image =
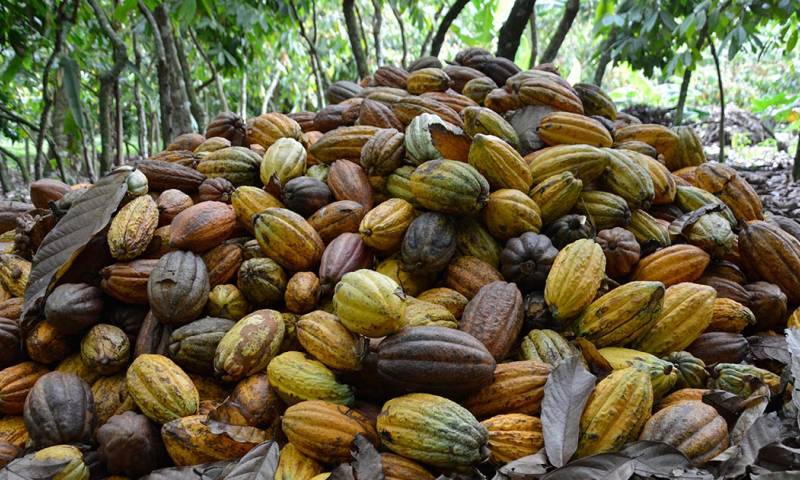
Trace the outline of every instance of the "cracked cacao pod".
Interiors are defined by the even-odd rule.
[[[34,362],[27,361],[6,368],[0,371],[0,413],[7,415],[18,415],[22,414],[25,401],[27,397],[37,380],[48,372],[47,368]]]
[[[480,424],[470,412],[455,402],[435,395],[419,393],[415,393],[392,399],[385,403],[377,420],[377,429],[384,446],[396,453],[420,462],[442,468],[454,468],[478,464],[489,456],[487,428]]]
[[[305,149],[299,141],[292,138],[280,138],[267,149],[260,166],[260,174],[261,182],[265,185],[269,185],[275,178],[280,186],[285,185],[289,180],[303,175],[306,167],[306,160],[307,154]]]
[[[102,426],[112,417],[128,411],[133,411],[136,407],[132,397],[128,394],[126,377],[124,372],[116,375],[105,377],[101,377],[92,384],[92,392],[94,400],[97,421],[97,425]]]
[[[735,333],[739,333],[748,326],[756,324],[756,318],[752,311],[747,307],[732,299],[719,297],[715,299],[712,319],[706,331],[710,331]]]
[[[586,116],[567,112],[554,112],[543,117],[536,130],[538,135],[547,145],[574,144],[581,144],[599,147],[611,147],[613,142],[609,131],[598,121]]]
[[[713,407],[700,401],[683,401],[661,409],[650,418],[645,425],[640,436],[640,440],[664,442],[678,449],[696,466],[701,466],[718,455],[728,447],[728,430],[726,421]]]
[[[675,385],[678,378],[678,374],[677,370],[672,363],[645,352],[626,348],[612,347],[607,347],[597,350],[615,370],[622,369],[629,367],[635,367],[648,373],[653,390],[653,396],[656,401],[669,392]]]
[[[304,454],[291,443],[287,443],[280,451],[280,455],[278,465],[274,475],[275,480],[311,479],[325,470],[319,462]]]
[[[405,131],[404,143],[407,162],[417,166],[427,161],[437,159],[442,157],[442,155],[433,141],[431,129],[432,125],[447,125],[439,116],[428,113],[423,113],[413,118]]]
[[[500,138],[493,135],[479,134],[474,135],[469,151],[469,163],[485,177],[493,189],[516,189],[526,194],[530,189],[532,179],[530,171],[526,163],[517,151],[510,145]]]
[[[269,257],[288,270],[295,271],[303,271],[311,269],[319,263],[324,247],[323,242],[316,230],[301,216],[289,210],[281,208],[268,208],[254,217],[254,224],[255,236],[264,254]]]
[[[503,360],[508,354],[517,339],[521,330],[523,321],[522,296],[515,284],[501,281],[494,281],[483,286],[469,302],[466,307],[459,323],[459,329],[471,335],[484,344],[489,352],[497,362]]]
[[[522,414],[508,414],[495,416],[480,423],[488,430],[488,447],[490,451],[490,461],[496,465],[501,465],[538,452],[544,445],[542,430],[542,424],[539,418]]]
[[[169,225],[174,217],[179,213],[194,204],[190,196],[180,190],[170,189],[161,193],[158,197],[156,204],[158,212],[158,225],[161,226]]]
[[[381,203],[367,212],[361,220],[358,230],[364,243],[369,247],[382,252],[392,252],[399,249],[407,230],[414,218],[415,212],[413,206],[405,200],[398,198],[392,198]]]
[[[706,386],[708,378],[708,374],[704,361],[684,351],[672,352],[663,359],[673,364],[677,374],[677,379],[676,386],[683,389],[688,388],[701,388]]]
[[[250,311],[250,304],[241,291],[235,285],[227,284],[215,286],[210,292],[207,305],[208,313],[212,316],[236,321],[245,316]]]
[[[800,243],[793,237],[775,225],[764,221],[752,221],[745,224],[739,233],[739,250],[741,255],[742,265],[749,276],[753,276],[770,283],[777,285],[783,291],[790,303],[800,302]]]
[[[575,204],[575,211],[587,217],[595,228],[599,230],[609,229],[617,227],[624,227],[630,224],[631,220],[631,210],[625,199],[612,193],[600,191],[587,191],[580,193],[579,198]]]
[[[246,125],[243,119],[234,113],[225,111],[227,112],[222,112],[213,119],[209,123],[206,127],[205,138],[220,137],[227,139],[231,145],[240,146],[248,146],[247,133]]]
[[[676,219],[669,226],[670,235],[674,242],[684,239],[690,244],[700,247],[716,258],[724,258],[734,245],[736,238],[727,220],[722,216],[715,213],[711,214],[704,214],[697,218],[694,213],[687,213]]]
[[[498,364],[495,370],[493,382],[460,403],[479,419],[484,419],[501,414],[520,413],[536,415],[540,412],[542,399],[544,394],[544,386],[552,368],[547,364],[534,361],[516,361]]]
[[[339,382],[332,371],[322,363],[309,357],[304,352],[290,351],[279,355],[270,361],[267,370],[269,382],[283,401],[290,405],[309,400],[321,400],[343,405],[352,405],[355,399],[353,387]]]
[[[452,261],[447,267],[445,281],[445,285],[455,290],[468,299],[473,298],[484,285],[494,281],[503,280],[503,276],[491,265],[481,259],[471,256],[461,256]]]
[[[125,368],[130,356],[130,342],[126,333],[121,329],[115,326],[106,324],[97,324],[91,328],[83,338],[80,345],[81,358],[87,367],[104,375],[111,375]]]
[[[23,297],[25,289],[28,283],[28,278],[31,267],[31,262],[14,254],[0,254],[0,284],[10,293],[15,297]]]
[[[247,376],[264,370],[278,352],[286,331],[284,319],[280,312],[265,309],[254,312],[241,319],[226,332],[217,345],[213,359],[213,368],[216,375],[226,381],[237,381]]]
[[[437,273],[446,268],[456,249],[455,232],[454,226],[450,219],[441,213],[429,212],[420,215],[412,221],[405,233],[401,248],[401,259],[406,270],[412,273]]]
[[[199,187],[206,179],[204,173],[189,167],[176,163],[159,160],[155,160],[150,159],[140,161],[136,164],[137,170],[145,175],[150,190],[158,192],[173,189],[179,190],[186,193],[191,193],[197,191]]]
[[[309,176],[301,176],[290,180],[283,186],[282,193],[282,199],[287,208],[304,216],[308,216],[321,209],[333,201],[333,196],[327,184],[320,180]]]
[[[95,426],[95,413],[92,393],[90,387],[76,375],[62,372],[50,372],[39,378],[29,392],[24,405],[24,418],[31,448],[39,449],[55,445],[71,443],[81,443],[90,444]]]
[[[61,284],[53,290],[47,298],[45,305],[45,318],[58,330],[66,334],[74,334],[98,322],[103,312],[104,303],[101,289],[87,284]]]
[[[525,293],[544,286],[548,274],[558,253],[548,237],[531,232],[525,232],[520,237],[509,239],[500,255],[501,271],[506,280],[513,282]]]
[[[713,315],[716,292],[713,288],[703,285],[685,282],[668,287],[664,296],[663,307],[652,327],[643,337],[639,337],[635,342],[635,348],[658,356],[662,356],[672,352],[684,350],[708,327]]]
[[[651,281],[634,281],[623,285],[607,293],[591,303],[577,319],[574,327],[576,335],[585,337],[598,347],[629,345],[644,337],[652,329],[658,318],[664,303],[665,291],[663,283]]]
[[[533,188],[530,193],[531,199],[540,207],[541,213],[542,223],[546,225],[570,212],[579,200],[583,186],[583,182],[575,177],[571,172],[566,171],[548,178]]]
[[[586,185],[590,184],[604,173],[609,165],[610,160],[606,150],[586,145],[560,145],[542,149],[527,155],[523,159],[529,164],[533,185],[537,185],[552,176],[569,171]]]
[[[757,193],[749,183],[731,167],[714,162],[708,162],[698,166],[696,172],[697,186],[715,195],[729,207],[739,222],[746,222],[763,220],[763,208],[761,200]]]
[[[559,321],[566,320],[576,316],[592,302],[598,291],[605,274],[605,257],[599,244],[590,239],[582,239],[568,245],[558,253],[548,274],[545,286],[545,298],[554,318]]]
[[[237,285],[242,294],[253,304],[267,306],[277,304],[283,299],[287,283],[287,275],[278,263],[268,258],[254,258],[243,262],[238,272]]]
[[[176,466],[181,466],[226,460],[233,460],[243,456],[257,445],[267,440],[269,436],[265,431],[252,427],[232,426],[209,420],[206,415],[192,415],[172,420],[161,427],[161,435],[168,454]]]
[[[253,223],[255,215],[271,207],[283,208],[283,204],[269,193],[259,188],[250,186],[240,186],[233,191],[231,198],[231,204],[233,208],[240,225],[244,226],[249,232],[253,233],[254,229]]]
[[[384,452],[380,454],[383,473],[385,480],[435,480],[435,478],[431,473],[418,463],[405,457],[391,453]]]
[[[206,267],[201,257],[191,252],[178,250],[167,254],[161,258],[148,279],[147,292],[151,309],[160,322],[169,325],[180,325],[185,324],[197,318],[203,310],[207,302],[210,288]]]
[[[350,450],[356,435],[361,434],[373,444],[379,444],[378,435],[371,421],[359,412],[346,406],[318,400],[301,402],[288,408],[282,418],[282,428],[288,439],[300,452],[323,463],[333,463],[349,461],[351,457]]]
[[[325,205],[308,218],[308,222],[316,231],[324,243],[330,243],[338,237],[348,233],[354,234],[358,232],[359,225],[365,214],[367,209],[358,202],[349,200],[342,200]]]
[[[232,425],[263,427],[271,426],[279,416],[279,409],[282,403],[274,391],[269,385],[266,373],[259,373],[245,378],[236,385],[228,398],[218,406],[211,414],[212,419]]]
[[[617,450],[630,441],[636,439],[650,416],[653,404],[653,391],[647,372],[630,367],[614,371],[598,383],[594,391],[590,396],[581,418],[579,439],[576,457],[580,457]]]
[[[205,253],[202,257],[208,271],[209,283],[211,288],[230,282],[234,277],[242,264],[243,258],[242,247],[234,243],[226,243],[217,246]]]
[[[298,272],[291,277],[287,283],[284,299],[286,307],[291,313],[300,314],[308,313],[316,307],[320,293],[320,280],[314,272]]]
[[[224,178],[234,186],[249,185],[255,185],[259,179],[259,169],[261,161],[259,154],[245,147],[232,146],[214,151],[204,158],[197,166],[197,170],[208,178]]]
[[[562,335],[552,330],[546,329],[533,329],[523,339],[520,345],[519,355],[522,360],[532,360],[538,362],[547,364],[554,367],[563,360],[571,356],[580,355],[580,351],[566,340]]]
[[[147,285],[151,274],[159,261],[155,259],[143,259],[125,263],[117,263],[103,268],[100,273],[102,278],[100,286],[104,293],[122,302],[137,304],[148,304],[148,298]]]
[[[199,397],[197,389],[187,374],[171,360],[161,355],[147,354],[142,354],[135,359],[128,369],[126,375],[128,391],[138,407],[148,418],[160,424],[166,423],[179,418],[195,414],[199,405]]]
[[[365,345],[358,336],[348,331],[335,315],[318,310],[300,317],[296,325],[296,330],[298,339],[303,348],[328,367],[335,370],[353,371],[361,369],[361,361],[366,352]]]
[[[727,391],[735,394],[743,398],[749,397],[758,387],[761,382],[768,386],[772,395],[777,395],[780,391],[781,381],[779,376],[766,370],[747,364],[717,363],[711,373],[710,387]]]
[[[518,190],[510,189],[500,189],[491,193],[482,212],[483,219],[489,232],[496,238],[506,240],[521,235],[526,232],[538,233],[542,226],[542,222],[538,205],[525,194]]]
[[[380,131],[380,128],[367,125],[360,125],[358,126],[343,126],[327,132],[320,137],[309,149],[309,154],[318,161],[325,164],[331,164],[338,160],[342,159],[357,163],[360,159],[362,149],[367,142],[376,134]]]
[[[226,179],[221,177],[205,179],[198,188],[198,194],[196,198],[197,203],[208,201],[216,201],[225,203],[229,203],[235,187]]]
[[[737,222],[730,208],[719,199],[711,193],[699,188],[691,186],[678,186],[676,190],[675,202],[685,213],[689,213],[707,205],[717,205],[721,210],[714,213],[722,216],[729,222],[732,227],[736,226]]]
[[[562,249],[567,245],[581,239],[594,239],[596,233],[593,225],[586,216],[573,214],[568,214],[554,221],[545,229],[544,234],[550,238],[556,248]]]
[[[618,279],[629,274],[640,260],[640,247],[633,234],[622,228],[616,227],[608,230],[601,230],[597,235],[596,240],[603,250],[606,258],[606,272],[610,277]]]
[[[710,262],[710,256],[700,248],[690,245],[680,244],[658,250],[651,254],[643,257],[639,262],[632,275],[632,280],[643,281],[659,281],[667,287],[684,282],[692,282],[699,279]]]
[[[467,214],[476,213],[482,209],[486,202],[489,192],[489,185],[485,178],[472,166],[461,162],[446,160],[432,160],[421,165],[411,173],[409,182],[412,198],[421,205],[434,211],[453,214]],[[387,185],[391,194],[397,196],[392,190],[391,182]]]
[[[217,347],[224,335],[233,327],[235,322],[226,319],[210,317],[206,317],[195,321],[174,330],[169,337],[169,357],[187,372],[210,375],[214,372],[213,364]]]
[[[227,239],[234,233],[237,217],[235,211],[231,206],[221,202],[203,202],[185,209],[176,216],[171,223],[170,238],[170,247],[176,249],[190,250],[199,253],[207,251],[220,244]]]
[[[138,478],[165,464],[166,457],[164,447],[158,428],[150,422],[146,416],[130,411],[112,417],[96,431],[100,456],[105,459],[105,463],[109,473],[124,475]]]
[[[481,259],[495,268],[500,267],[500,255],[503,248],[498,240],[493,237],[480,221],[474,218],[460,218],[456,225],[456,255],[461,256],[472,256]]]
[[[430,326],[406,329],[382,341],[378,348],[377,372],[380,379],[399,393],[426,392],[453,398],[459,398],[476,391],[490,384],[495,367],[495,361],[491,354],[482,343],[470,334],[450,328]]]

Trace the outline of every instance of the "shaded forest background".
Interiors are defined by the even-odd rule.
[[[0,4],[0,185],[7,196],[19,195],[20,186],[40,177],[57,177],[69,182],[93,180],[115,166],[159,152],[177,134],[193,131],[203,132],[207,123],[221,111],[232,111],[246,119],[268,111],[316,111],[326,105],[325,90],[333,81],[362,79],[383,64],[407,66],[420,56],[433,55],[447,61],[464,47],[479,46],[513,60],[524,69],[539,63],[554,63],[570,82],[586,81],[601,85],[622,105],[647,104],[672,124],[718,124],[728,106],[758,115],[770,136],[754,140],[790,152],[800,166],[800,55],[797,46],[800,23],[800,0],[753,1],[749,0],[660,1],[558,0],[179,0],[161,2],[154,0],[9,0]],[[730,136],[721,143],[743,148],[751,147],[752,138]]]

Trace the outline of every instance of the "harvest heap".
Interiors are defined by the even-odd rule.
[[[747,397],[754,392],[781,394],[780,364],[753,361],[745,335],[775,336],[800,319],[787,313],[800,303],[800,224],[764,212],[757,194],[732,168],[707,161],[694,130],[646,124],[619,112],[603,90],[588,84],[569,85],[549,64],[526,71],[481,49],[468,49],[445,67],[435,58],[422,58],[408,69],[385,66],[360,83],[335,82],[326,93],[331,104],[318,112],[268,113],[245,121],[228,112],[218,116],[203,134],[183,134],[159,154],[101,180],[102,187],[122,185],[119,207],[104,214],[97,187],[40,180],[31,186],[32,205],[6,202],[0,216],[4,252],[0,259],[0,464],[30,465],[51,460],[64,478],[140,477],[163,467],[234,461],[262,442],[275,437],[282,446],[277,479],[322,479],[341,462],[349,462],[357,434],[379,448],[386,480],[425,479],[489,461],[496,467],[541,450],[547,435],[539,418],[548,375],[572,355],[599,377],[584,410],[575,458],[617,450],[638,439],[667,441],[700,467],[729,446],[728,422],[701,398],[712,388]],[[54,288],[34,287],[48,258],[42,251],[67,237],[65,226],[83,211],[101,224],[79,257],[54,273]],[[160,470],[149,478],[201,478],[188,470]],[[224,478],[229,470],[206,465],[206,478]],[[37,288],[49,295],[37,306]]]

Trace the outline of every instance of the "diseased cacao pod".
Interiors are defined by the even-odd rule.
[[[239,382],[224,402],[217,406],[212,414],[212,419],[233,425],[264,427],[270,426],[278,417],[281,402],[274,391],[270,386],[265,372],[247,377]]]
[[[245,377],[264,370],[277,353],[284,338],[286,327],[281,313],[274,310],[259,310],[246,316],[240,320],[226,332],[217,345],[213,360],[213,366],[215,374],[226,381],[238,381]]]
[[[549,364],[553,368],[563,360],[575,355],[580,355],[580,351],[566,340],[563,336],[553,330],[545,329],[533,329],[523,339],[520,345],[520,358],[524,360],[532,360],[537,362]]]
[[[378,349],[377,371],[380,379],[396,391],[401,393],[426,392],[453,398],[458,398],[478,390],[491,383],[495,365],[495,361],[487,348],[471,335],[454,329],[434,326],[425,326],[406,329],[382,341]]]
[[[130,260],[137,257],[144,252],[151,240],[158,224],[159,214],[155,201],[148,195],[143,195],[136,198],[121,208],[111,222],[107,235],[108,243],[112,257],[118,260]]]
[[[173,420],[163,425],[161,429],[161,435],[168,454],[174,463],[179,466],[195,464],[240,458],[257,445],[267,440],[268,432],[251,427],[231,426],[210,420],[204,415],[192,415]]]
[[[679,283],[668,288],[664,296],[663,308],[651,328],[643,337],[639,337],[635,344],[637,349],[660,356],[676,351],[684,350],[707,328],[713,316],[714,304],[716,293],[712,287],[690,283]]]
[[[90,387],[76,375],[62,372],[50,372],[39,378],[29,392],[25,401],[24,410],[25,425],[28,432],[30,447],[39,449],[55,445],[71,443],[90,443],[95,425],[95,411]]]
[[[48,472],[51,475],[46,477],[60,480],[88,480],[90,477],[90,470],[84,462],[84,458],[82,453],[77,447],[69,445],[56,445],[39,450],[20,459],[21,462],[28,460],[30,465],[33,466],[32,470],[37,471],[36,467],[44,468],[44,472]],[[13,463],[7,470],[10,472],[15,470]]]
[[[457,329],[458,325],[457,320],[449,310],[443,306],[430,302],[420,300],[410,297],[406,299],[406,306],[403,314],[404,322],[407,328],[427,326],[436,326]]]
[[[562,249],[567,245],[581,239],[594,239],[596,233],[594,227],[587,217],[582,215],[570,214],[562,217],[554,221],[545,229],[544,234],[550,238],[556,248]]]
[[[351,447],[356,435],[360,434],[374,444],[378,444],[378,435],[370,420],[355,410],[345,406],[317,400],[301,402],[288,408],[282,418],[282,428],[288,439],[302,453],[323,463],[335,463],[349,460]]]
[[[743,361],[749,352],[749,345],[745,337],[738,333],[716,332],[709,332],[701,335],[690,345],[685,350],[700,359],[707,365],[719,363],[737,363]]]
[[[602,248],[606,258],[606,273],[613,278],[618,278],[623,277],[629,274],[640,259],[640,247],[633,234],[620,227],[616,227],[608,230],[602,230],[597,234],[596,241]]]
[[[270,361],[267,370],[270,385],[274,388],[277,393],[287,404],[292,405],[308,400],[321,400],[343,405],[351,405],[354,401],[354,392],[352,387],[338,382],[332,371],[322,363],[307,357],[305,353],[296,351],[290,351],[279,355]]]
[[[607,293],[591,303],[577,319],[574,327],[576,335],[585,337],[598,347],[629,345],[644,337],[651,329],[659,317],[664,300],[665,293],[664,286],[660,282],[634,281],[623,285]]]
[[[256,305],[270,306],[279,303],[283,298],[287,283],[287,275],[278,263],[268,258],[254,258],[244,261],[239,269],[237,283],[239,289],[249,301]]]
[[[421,215],[412,221],[406,232],[402,243],[401,256],[405,269],[410,272],[423,273],[437,273],[445,268],[455,252],[456,246],[454,226],[449,218],[439,213],[429,212]]]
[[[305,271],[318,264],[324,249],[323,242],[319,235],[309,223],[299,215],[289,210],[281,208],[268,208],[255,217],[254,222],[255,236],[264,254],[288,270],[295,271]]]
[[[191,379],[184,371],[169,359],[161,355],[147,354],[141,354],[134,360],[128,369],[126,375],[128,391],[138,407],[147,417],[158,423],[163,424],[179,418],[196,414],[199,404],[199,394]]]
[[[211,316],[237,321],[249,312],[251,306],[242,292],[234,285],[225,284],[218,285],[211,290],[207,304],[208,312]]]
[[[457,291],[468,299],[473,298],[484,285],[494,281],[503,280],[503,277],[497,270],[487,263],[475,257],[469,256],[463,256],[457,258],[450,263],[447,268],[445,280],[445,285]],[[412,294],[405,287],[404,289],[407,293]]]
[[[580,434],[576,456],[580,457],[617,450],[630,441],[637,438],[644,425],[650,416],[653,404],[653,391],[647,372],[630,367],[614,371],[604,379],[599,382],[590,396],[581,418]]]
[[[106,324],[98,324],[91,328],[83,338],[80,347],[82,361],[90,368],[104,375],[111,375],[125,368],[130,356],[130,340],[123,330],[115,326]]]
[[[530,415],[536,415],[540,412],[542,399],[544,394],[544,386],[552,368],[547,364],[534,361],[517,361],[498,364],[495,370],[493,382],[460,403],[479,419],[483,419],[502,414],[515,413],[522,413]]]
[[[751,185],[739,175],[736,171],[729,167],[715,162],[708,162],[696,167],[696,186],[714,194],[730,208],[736,218],[740,222],[759,221],[763,219],[763,209],[761,199]]]
[[[539,418],[522,414],[508,414],[495,416],[480,423],[488,430],[488,445],[490,452],[490,461],[496,465],[501,465],[538,452],[544,445],[542,430],[542,424]]]
[[[284,299],[286,307],[291,313],[300,314],[307,313],[314,309],[317,304],[320,293],[320,279],[312,272],[298,272],[291,277],[287,283]]]
[[[554,318],[560,322],[574,317],[590,304],[596,295],[605,274],[605,257],[599,244],[590,239],[582,239],[568,245],[557,254],[547,278],[544,292],[547,303]]]
[[[30,359],[37,362],[45,364],[50,364],[58,362],[67,357],[71,350],[72,344],[71,339],[57,330],[48,321],[42,321],[35,326],[25,339],[25,351]]]
[[[4,467],[13,460],[21,454],[21,450],[14,445],[8,442],[4,441],[0,441],[0,468]]]
[[[473,415],[457,403],[435,395],[415,393],[395,398],[385,403],[377,420],[377,429],[384,446],[396,453],[420,462],[442,468],[453,468],[478,464],[487,458],[489,452],[487,447],[488,437],[487,429],[477,421]]]
[[[185,209],[174,218],[171,224],[170,237],[170,248],[189,250],[200,253],[207,251],[220,244],[232,235],[234,231],[237,217],[233,207],[221,202],[203,202]]]
[[[100,455],[104,458],[109,473],[124,475],[138,478],[165,464],[165,450],[158,429],[143,415],[129,411],[112,417],[98,429],[97,434]]]
[[[151,309],[157,318],[163,323],[169,325],[181,325],[197,318],[205,307],[210,289],[206,267],[201,257],[191,252],[181,251],[175,251],[167,254],[161,258],[148,279],[147,293]]]
[[[77,375],[89,385],[93,385],[103,375],[93,368],[93,364],[91,367],[82,360],[80,351],[69,356],[60,362],[56,368],[57,371],[68,373],[73,373]]]
[[[750,301],[749,306],[755,316],[758,326],[763,330],[769,329],[779,331],[784,328],[784,321],[787,311],[787,297],[777,285],[765,282],[755,282],[743,286],[750,294]]]
[[[23,297],[25,289],[28,283],[28,278],[31,267],[31,262],[14,254],[0,254],[0,284],[10,293],[15,297]]]
[[[699,279],[710,262],[710,256],[700,248],[690,245],[681,244],[664,248],[642,258],[639,262],[631,277],[633,280],[660,281],[667,287],[684,282],[692,282]]]
[[[667,407],[660,410],[649,419],[645,425],[640,436],[641,440],[664,442],[676,448],[689,458],[694,465],[700,466],[718,455],[728,447],[728,428],[725,420],[713,407],[700,401],[683,401]]]
[[[548,274],[558,253],[548,237],[531,232],[527,232],[516,238],[509,239],[500,255],[501,271],[506,280],[516,283],[522,292],[526,293],[536,289],[541,289],[544,285]]]
[[[98,322],[103,311],[104,304],[101,289],[85,284],[61,284],[53,290],[47,298],[45,305],[45,318],[58,330],[66,334],[74,334]]]

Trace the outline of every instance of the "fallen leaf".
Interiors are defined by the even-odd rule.
[[[367,438],[360,434],[357,434],[354,441],[355,450],[352,453],[355,460],[353,464],[355,475],[358,480],[384,480],[383,468],[381,461],[381,457],[372,443]]]
[[[353,467],[349,464],[341,464],[333,470],[327,480],[356,480],[354,474]]]
[[[787,328],[786,334],[787,347],[790,353],[791,360],[790,365],[790,370],[793,381],[792,402],[798,415],[796,418],[798,426],[800,426],[800,330],[793,328]]]
[[[765,360],[769,360],[778,362],[784,365],[789,365],[791,362],[791,356],[788,348],[786,336],[752,336],[747,338],[749,346],[751,358],[756,361]]]
[[[635,474],[643,476],[669,476],[676,469],[687,469],[691,467],[691,462],[686,456],[674,447],[663,442],[643,441],[637,441],[627,445],[618,453],[622,454],[635,461],[634,466]]]
[[[743,410],[730,434],[731,443],[737,445],[741,442],[745,434],[755,422],[759,418],[764,414],[770,399],[770,392],[769,387],[762,383],[749,397],[742,402]]]
[[[535,454],[523,457],[508,463],[499,469],[493,480],[525,480],[538,478],[540,474],[545,474],[548,470],[549,463],[544,448]]]
[[[757,418],[744,435],[740,444],[735,447],[735,454],[723,462],[719,468],[719,477],[724,479],[735,478],[745,473],[748,466],[753,464],[761,448],[772,443],[781,436],[782,430],[781,421],[774,412],[770,414]]]
[[[256,446],[240,459],[235,465],[221,480],[273,480],[278,466],[279,458],[279,448],[277,443],[271,440],[262,443]]]
[[[541,477],[542,480],[565,480],[588,479],[619,480],[628,480],[634,474],[636,461],[626,456],[619,453],[605,453],[582,458],[568,464]]]
[[[574,355],[562,361],[552,370],[545,384],[541,412],[542,428],[546,453],[550,463],[556,467],[561,467],[567,463],[577,448],[579,436],[580,419],[585,405],[595,386],[595,377],[587,371],[583,365],[579,356]]]
[[[53,459],[42,460],[34,458],[33,454],[30,454],[14,460],[0,470],[0,480],[44,480],[54,478],[69,462],[69,460]]]

